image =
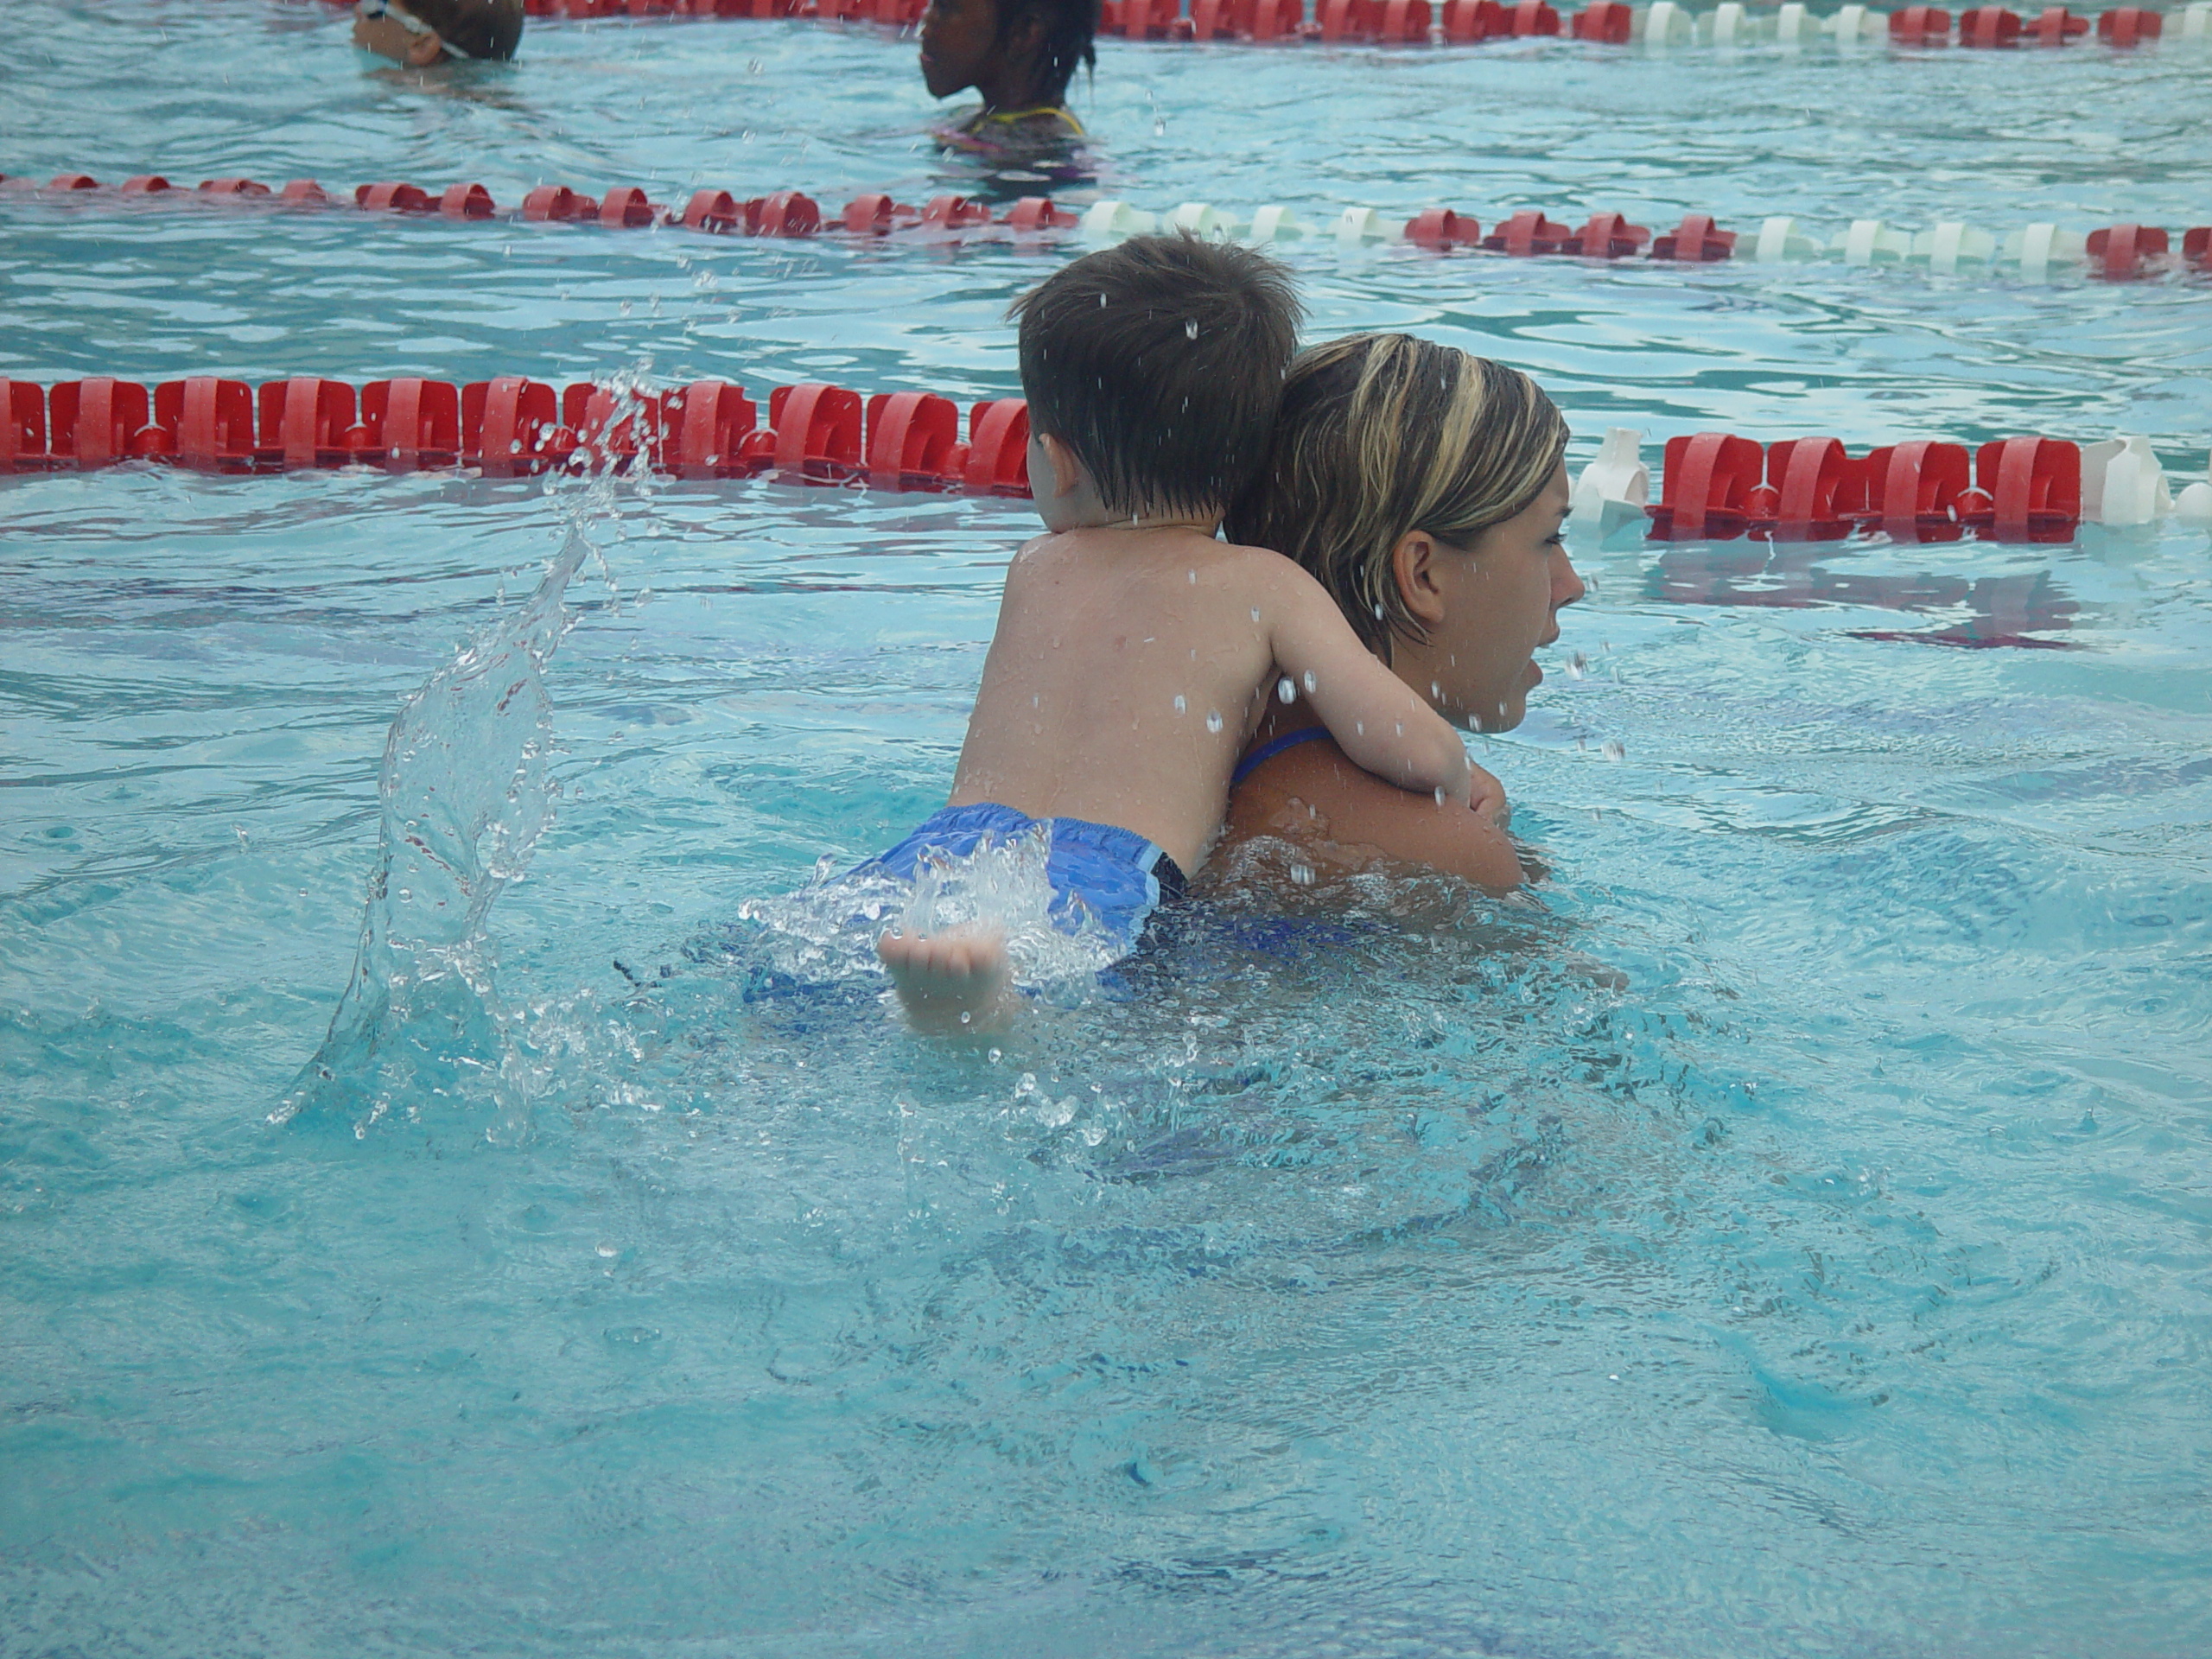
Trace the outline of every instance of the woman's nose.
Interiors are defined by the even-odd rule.
[[[1554,610],[1579,601],[1586,595],[1586,588],[1563,547],[1556,551],[1552,587],[1552,604]]]

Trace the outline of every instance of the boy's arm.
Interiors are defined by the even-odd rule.
[[[1344,753],[1363,769],[1403,789],[1437,791],[1463,804],[1470,804],[1471,766],[1460,734],[1367,649],[1319,584],[1300,568],[1286,560],[1268,620],[1275,662],[1313,708]]]

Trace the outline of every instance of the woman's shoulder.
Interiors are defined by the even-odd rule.
[[[1264,727],[1247,758],[1260,760],[1232,788],[1222,847],[1266,836],[1287,841],[1306,851],[1310,862],[1347,872],[1385,862],[1430,867],[1494,889],[1509,890],[1525,879],[1518,850],[1497,816],[1399,788],[1361,769],[1317,726],[1280,734]],[[1298,731],[1312,731],[1315,736],[1282,743]]]

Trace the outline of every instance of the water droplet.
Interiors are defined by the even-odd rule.
[[[1185,328],[1186,337],[1193,341],[1198,337],[1199,325],[1195,319],[1186,320]]]
[[[1583,678],[1587,670],[1587,659],[1582,652],[1577,652],[1571,655],[1568,664],[1568,667],[1571,677],[1576,679]]]
[[[1363,736],[1364,731],[1363,721],[1355,721],[1355,726],[1356,734]]]
[[[1173,707],[1178,716],[1186,713],[1186,698],[1182,695],[1178,693],[1173,699]]]
[[[1289,868],[1290,878],[1294,885],[1312,886],[1316,877],[1311,866],[1301,862],[1294,862]]]
[[[1192,569],[1187,574],[1189,582],[1192,586],[1196,584],[1197,578],[1195,569]]]
[[[1624,760],[1625,753],[1624,744],[1617,740],[1609,740],[1602,746],[1602,753],[1607,760],[1618,762]]]
[[[1313,671],[1309,670],[1305,671],[1302,677],[1302,682],[1305,691],[1310,696],[1315,694],[1318,690],[1318,677]]]
[[[1443,786],[1440,785],[1434,789],[1433,793],[1435,803],[1440,808],[1445,804],[1447,798]]]
[[[1253,623],[1257,624],[1262,621],[1262,612],[1257,607],[1250,608],[1250,617]]]
[[[1440,685],[1437,681],[1432,680],[1430,688],[1432,699],[1440,700]]]
[[[1287,706],[1295,701],[1296,689],[1292,680],[1287,677],[1283,677],[1277,682],[1276,691],[1280,702]]]
[[[1206,725],[1210,733],[1217,734],[1222,731],[1224,725],[1223,718],[1218,711],[1210,711],[1206,718]]]
[[[603,1242],[595,1245],[595,1255],[601,1259],[613,1259],[618,1254],[616,1248],[610,1244]]]

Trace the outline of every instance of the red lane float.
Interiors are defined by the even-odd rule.
[[[1027,408],[1021,398],[988,399],[969,406],[963,442],[961,410],[950,399],[922,391],[873,395],[820,383],[777,388],[769,397],[767,425],[741,385],[712,378],[658,392],[504,377],[461,385],[416,377],[376,380],[361,386],[309,376],[266,382],[257,390],[240,380],[197,376],[154,386],[102,377],[42,386],[0,378],[0,474],[91,468],[132,459],[156,460],[206,472],[276,472],[369,464],[399,472],[470,467],[498,478],[579,467],[651,467],[688,479],[736,478],[770,473],[788,481],[1027,497]]]
[[[1634,16],[1632,9],[1617,0],[1599,0],[1574,15],[1571,27],[1573,38],[1618,45],[1628,44],[1633,35]]]
[[[1611,259],[1636,256],[1650,239],[1650,232],[1644,226],[1631,225],[1619,213],[1594,213],[1582,229],[1562,243],[1560,251],[1591,258]]]
[[[348,383],[309,377],[264,383],[258,391],[257,464],[288,471],[340,466],[353,458],[346,440],[355,425],[357,394]]]
[[[1478,245],[1484,250],[1520,257],[1535,257],[1563,251],[1572,233],[1566,225],[1551,221],[1539,210],[1521,210],[1495,226],[1491,235],[1483,238]]]
[[[1951,33],[1950,16],[1947,10],[1926,5],[1912,5],[1890,14],[1888,21],[1889,37],[1894,44],[1917,47],[1948,45]]]
[[[1737,233],[1719,228],[1708,214],[1687,214],[1675,232],[1658,236],[1652,244],[1650,257],[1656,260],[1672,260],[1692,263],[1712,263],[1732,258],[1738,238]]]
[[[2164,258],[2170,248],[2169,237],[2164,229],[2132,224],[2124,224],[2090,232],[2087,239],[2087,251],[2094,264],[2094,274],[2107,280],[2132,280],[2143,275],[2146,264]]]
[[[1837,541],[1859,531],[1879,531],[1899,543],[1955,542],[1970,530],[2003,542],[2063,543],[2072,539],[2082,520],[2082,451],[2073,442],[2032,436],[1986,442],[1971,454],[1962,444],[1923,440],[1879,447],[1856,459],[1833,436],[1785,440],[1764,447],[1733,434],[1711,432],[1673,437],[1664,448],[1662,500],[1646,507],[1651,540],[1729,540],[1740,537],[1792,543]]]
[[[1959,22],[1959,45],[1985,50],[2018,46],[2022,34],[2022,23],[2018,15],[2005,8],[1983,5],[1962,11]]]
[[[2097,22],[2097,35],[2101,41],[2117,48],[2132,48],[2144,41],[2160,38],[2163,26],[2162,14],[2156,10],[2133,7],[2124,7],[2100,14]]]

